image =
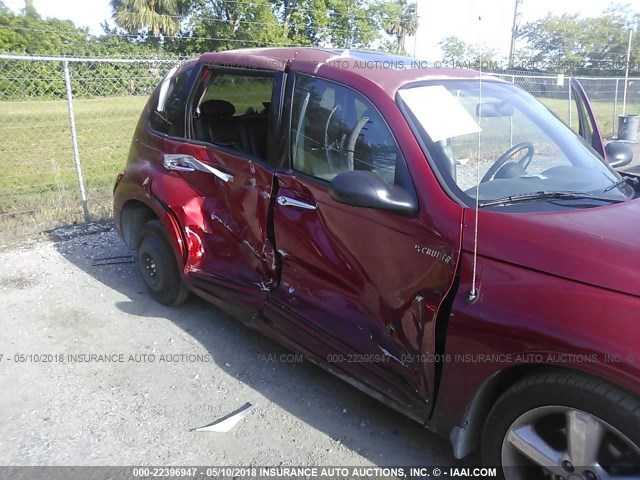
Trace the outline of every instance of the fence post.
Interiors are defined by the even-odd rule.
[[[619,78],[616,78],[616,82],[614,100],[613,124],[612,127],[612,137],[617,138],[616,126],[617,114],[618,91],[619,87]]]
[[[68,59],[63,59],[63,68],[64,72],[69,116],[74,160],[79,187],[83,210],[84,219],[85,223],[90,221],[90,217],[84,183],[80,159],[78,144],[77,133],[73,103],[71,80]]]
[[[510,122],[510,146],[513,146],[513,115],[511,115],[509,116]],[[512,84],[515,85],[515,74],[512,74]]]
[[[572,127],[572,95],[571,82],[571,78],[569,78],[568,87],[568,108],[569,126]]]

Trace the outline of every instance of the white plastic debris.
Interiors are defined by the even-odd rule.
[[[245,416],[256,406],[248,401],[247,403],[235,411],[217,420],[212,423],[202,427],[193,429],[198,432],[220,432],[224,433],[228,432],[236,426],[244,416]]]

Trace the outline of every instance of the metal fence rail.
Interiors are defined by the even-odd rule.
[[[182,59],[174,58],[150,59],[121,59],[42,57],[0,55],[0,155],[4,167],[0,179],[0,245],[25,236],[65,224],[105,218],[111,215],[113,180],[126,161],[132,135],[141,111],[149,95],[166,71]],[[514,73],[493,73],[523,88],[538,98],[569,124],[576,121],[570,108],[569,78],[535,74]],[[623,78],[579,78],[593,103],[604,134],[610,138],[616,134],[617,117],[623,110],[622,102],[625,83]],[[631,78],[627,84],[626,113],[640,114],[640,78]]]

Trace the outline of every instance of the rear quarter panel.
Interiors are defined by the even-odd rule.
[[[125,168],[114,189],[114,219],[116,228],[122,238],[122,212],[125,205],[129,202],[138,202],[149,207],[163,224],[180,266],[184,263],[185,249],[185,244],[179,223],[158,196],[154,195],[152,187],[155,179],[162,175],[166,174],[163,164],[162,156],[165,149],[165,138],[161,135],[153,133],[149,128],[149,115],[156,101],[156,93],[154,93],[145,106],[133,136]],[[135,248],[135,245],[127,245],[131,248]]]

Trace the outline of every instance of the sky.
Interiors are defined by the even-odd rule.
[[[415,39],[407,39],[405,46],[409,53],[415,53],[418,58],[434,61],[440,59],[441,53],[437,42],[450,35],[455,35],[467,43],[483,45],[496,50],[505,58],[508,54],[513,16],[514,0],[418,0],[419,29]],[[102,31],[100,24],[105,20],[110,19],[111,11],[108,0],[34,0],[34,6],[43,17],[54,17],[71,20],[79,26],[89,27],[91,32],[99,35]],[[613,3],[610,0],[522,0],[520,22],[523,23],[543,17],[550,12],[554,14],[577,13],[583,16],[597,16]],[[24,7],[24,0],[3,0],[6,6],[16,11]],[[640,0],[621,0],[621,3],[630,4],[635,11],[640,11]]]

